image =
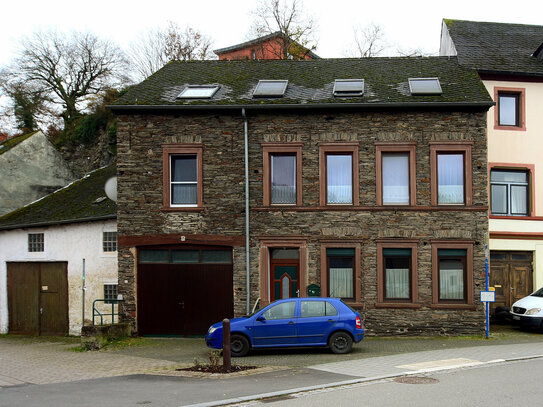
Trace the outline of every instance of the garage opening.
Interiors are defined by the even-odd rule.
[[[211,324],[233,316],[233,264],[231,247],[211,246],[187,246],[162,246],[139,248],[138,253],[137,292],[137,311],[138,331],[140,335],[204,335]]]

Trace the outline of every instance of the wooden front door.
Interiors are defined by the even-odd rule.
[[[9,332],[17,334],[46,335],[66,335],[68,331],[68,300],[67,263],[63,262],[34,262],[18,263],[8,262],[7,267],[9,327]]]
[[[511,252],[491,251],[490,256],[489,285],[495,287],[496,293],[496,302],[492,304],[491,311],[493,314],[496,307],[505,307],[510,309],[513,303],[533,292],[533,283],[532,252]]]
[[[271,285],[270,300],[273,301],[280,299],[298,297],[299,295],[299,285],[298,281],[299,269],[299,259],[272,259],[270,263],[270,279]]]

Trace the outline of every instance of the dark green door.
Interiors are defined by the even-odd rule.
[[[298,280],[299,264],[299,260],[287,259],[283,259],[279,260],[272,260],[270,270],[271,268],[271,302],[280,299],[297,297],[299,288]]]

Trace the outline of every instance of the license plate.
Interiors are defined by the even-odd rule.
[[[513,316],[513,320],[520,320],[520,317],[518,316]]]

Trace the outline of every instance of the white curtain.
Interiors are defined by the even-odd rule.
[[[352,204],[352,155],[327,155],[327,202],[333,204]]]
[[[409,298],[409,269],[394,269],[386,268],[386,298]]]
[[[271,158],[271,200],[272,204],[296,204],[296,156],[291,156],[273,155]]]
[[[440,299],[464,299],[464,284],[463,277],[464,275],[462,262],[458,260],[441,260],[439,264],[440,270],[439,269],[440,277]]]
[[[382,172],[383,194],[383,204],[409,204],[409,156],[406,154],[382,154]]]
[[[438,162],[438,202],[441,204],[459,204],[464,203],[464,158],[462,154],[438,154],[437,158]]]
[[[511,214],[528,214],[527,201],[527,187],[525,186],[511,185]]]
[[[330,293],[330,297],[345,298],[353,298],[353,268],[329,268],[329,275],[330,285],[329,289]]]

